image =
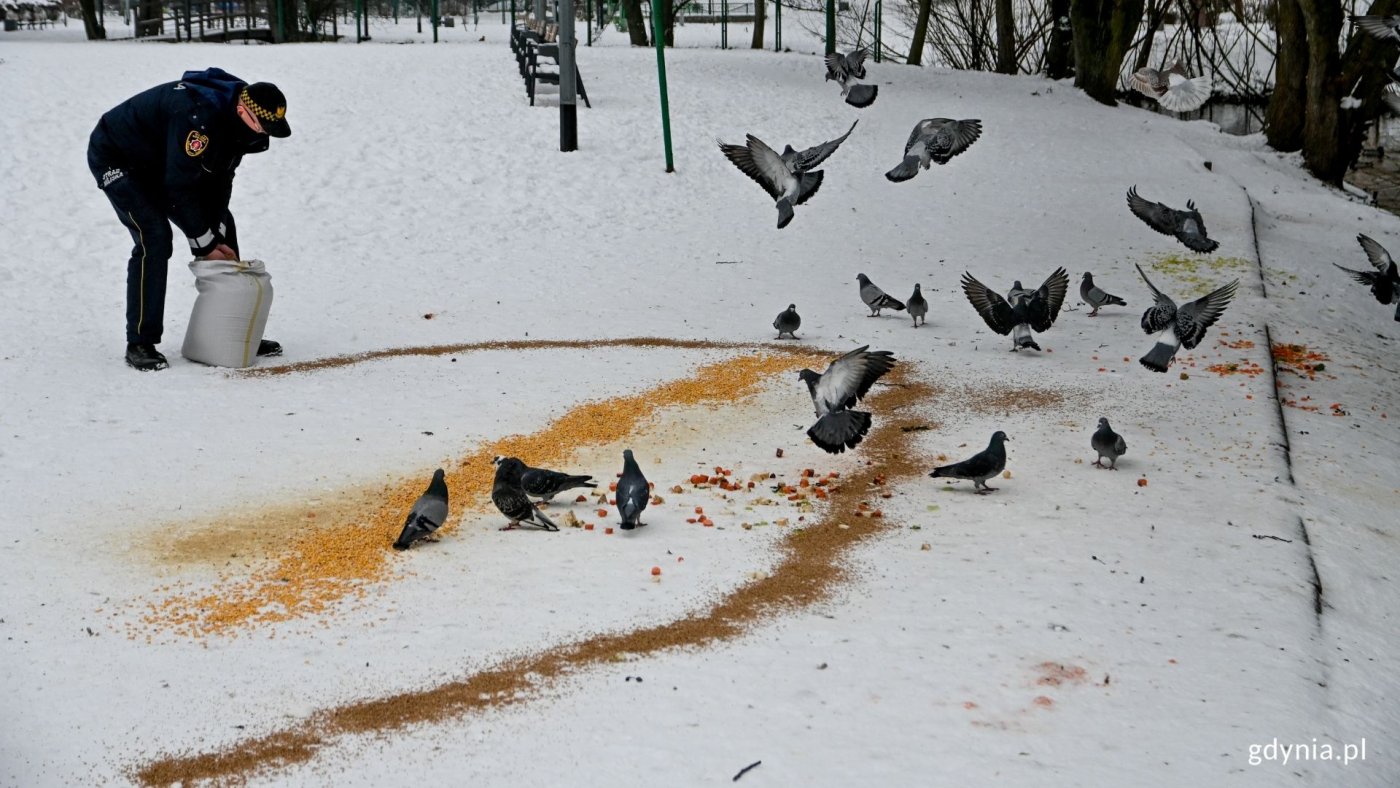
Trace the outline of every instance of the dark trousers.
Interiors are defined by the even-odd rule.
[[[126,333],[128,343],[159,344],[163,334],[163,317],[169,259],[172,255],[173,235],[161,190],[142,183],[127,173],[111,183],[103,190],[114,208],[120,220],[132,235],[133,245],[128,264]],[[221,216],[210,216],[215,226],[219,228],[226,244],[237,252],[237,236],[233,216],[223,207],[209,206],[209,213],[219,212]]]

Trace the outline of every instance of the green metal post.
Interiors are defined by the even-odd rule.
[[[775,24],[775,52],[780,52],[782,48],[781,35],[782,23],[781,16],[782,0],[775,0],[776,17]]]
[[[432,0],[431,6],[433,35],[433,42],[438,44],[439,38],[439,24],[440,24],[438,0]]]
[[[876,0],[875,4],[874,35],[874,61],[877,63],[881,62],[882,38],[881,34],[882,30],[882,0]]]
[[[656,48],[661,111],[666,164],[666,172],[670,173],[674,172],[673,154],[671,136],[664,50],[664,42],[661,6],[662,0],[651,0],[651,12],[653,27],[653,37]]]
[[[587,46],[592,46],[593,38],[592,11],[594,0],[584,0],[585,6],[585,19],[587,27]]]
[[[826,0],[826,39],[825,54],[832,54],[836,52],[835,35],[835,24],[836,0]]]
[[[392,7],[393,15],[396,26],[399,21],[399,0],[393,0]]]
[[[363,11],[362,7],[363,3],[363,0],[356,0],[355,7],[356,42],[359,43],[363,41],[362,34],[361,22]]]
[[[721,0],[721,49],[728,49],[728,0]]]

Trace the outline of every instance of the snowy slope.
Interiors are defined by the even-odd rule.
[[[125,234],[86,171],[82,150],[97,115],[136,90],[208,64],[283,87],[296,134],[241,167],[233,201],[246,254],[267,260],[277,291],[268,330],[294,362],[386,348],[502,340],[655,337],[765,343],[774,314],[793,301],[803,316],[802,342],[834,352],[863,344],[894,351],[912,377],[938,387],[910,417],[936,426],[913,437],[920,468],[971,455],[996,428],[1010,433],[1010,477],[988,498],[918,476],[881,501],[888,527],[853,553],[850,579],[816,607],[767,619],[736,640],[588,666],[520,704],[387,733],[333,736],[312,760],[257,775],[255,784],[696,785],[723,782],[757,759],[743,785],[1394,785],[1397,781],[1395,523],[1399,450],[1392,313],[1329,264],[1364,267],[1355,233],[1400,245],[1400,221],[1306,181],[1295,162],[1206,125],[1096,105],[1063,83],[872,64],[881,98],[863,113],[844,105],[811,54],[683,49],[667,53],[677,173],[663,172],[653,50],[628,50],[618,33],[579,57],[595,107],[579,110],[580,152],[560,155],[553,102],[529,108],[499,25],[434,46],[171,46],[4,40],[0,137],[2,335],[10,339],[0,357],[0,690],[10,711],[0,729],[0,784],[123,783],[152,758],[211,750],[297,726],[319,710],[460,679],[511,657],[698,612],[773,568],[783,530],[687,525],[688,505],[714,501],[693,489],[655,509],[651,528],[625,539],[570,528],[557,535],[496,532],[497,518],[471,513],[439,544],[391,557],[391,575],[324,614],[199,639],[143,630],[140,610],[173,585],[207,586],[258,566],[213,555],[234,512],[323,505],[425,475],[504,435],[530,432],[582,401],[638,392],[749,350],[590,349],[410,356],[282,377],[236,377],[177,357],[194,287],[175,260],[166,312],[168,371],[140,376],[121,365]],[[630,443],[660,489],[721,463],[738,473],[859,470],[863,451],[830,460],[803,439],[811,406],[795,375],[782,374],[736,405],[668,414]],[[1131,217],[1122,197],[1130,185],[1170,205],[1194,198],[1229,264],[1191,274],[1163,267],[1153,281],[1180,300],[1239,276],[1241,294],[1203,344],[1164,376],[1135,363],[1151,342],[1136,325],[1148,296],[1131,265],[1188,253]],[[858,117],[861,124],[827,164],[824,188],[779,232],[771,200],[714,149],[747,133],[800,148],[839,135]],[[976,317],[956,285],[964,269],[1003,292],[1015,278],[1034,285],[1063,264],[1072,292],[1042,354],[1014,353]],[[1263,327],[1330,357],[1318,380],[1279,376],[1321,410],[1284,407],[1295,482],[1290,483],[1269,376],[1212,375],[1209,363],[1267,362]],[[981,118],[984,138],[950,164],[898,185],[885,181],[917,119]],[[920,281],[932,307],[926,329],[902,316],[866,318],[853,279],[861,271],[901,299]],[[1364,762],[1249,762],[1250,745],[1289,742],[1368,745]],[[1117,474],[1090,468],[1089,434],[1106,414],[1130,445]],[[1130,303],[1089,320],[1076,292],[1083,269]],[[577,466],[605,480],[620,468],[620,442],[578,451]],[[1050,392],[1042,407],[997,409],[987,391]],[[1322,581],[1322,614],[1314,613],[1313,565]]]

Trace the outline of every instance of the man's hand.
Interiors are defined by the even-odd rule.
[[[225,244],[221,243],[213,247],[215,248],[205,255],[205,259],[212,260],[219,260],[236,261],[239,259],[237,254],[232,248]]]

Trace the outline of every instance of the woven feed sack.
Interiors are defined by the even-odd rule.
[[[250,366],[255,362],[257,349],[262,338],[273,295],[272,285],[263,263],[255,260],[237,261],[196,259],[189,264],[196,279],[197,296],[182,347],[182,355],[189,360],[216,366],[241,368]]]

